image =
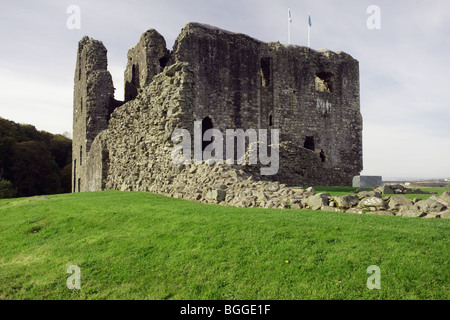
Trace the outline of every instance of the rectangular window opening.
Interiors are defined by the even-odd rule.
[[[333,74],[328,72],[320,72],[316,74],[315,79],[315,89],[316,91],[327,92],[333,92]]]
[[[261,71],[261,77],[262,85],[263,87],[267,87],[270,85],[271,71],[271,57],[264,57],[260,59]]]
[[[304,148],[314,151],[315,149],[314,137],[312,136],[306,136],[304,144]]]

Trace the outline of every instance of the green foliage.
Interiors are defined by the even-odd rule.
[[[16,196],[17,194],[17,190],[9,180],[0,180],[0,199],[8,198],[12,198]]]
[[[69,173],[71,164],[71,140],[62,135],[56,135],[43,131],[38,131],[34,126],[19,124],[0,118],[0,179],[6,179],[12,182],[13,186],[17,189],[19,196],[29,196],[37,194],[49,194],[65,192],[70,192],[71,181]]]
[[[210,299],[214,300],[295,299],[449,299],[449,249],[450,221],[445,219],[430,219],[320,212],[308,210],[253,209],[201,204],[142,192],[107,191],[49,196],[49,200],[35,201],[25,198],[0,200],[0,275],[0,299]],[[81,290],[69,290],[65,284],[69,276],[66,271],[71,264],[81,268]],[[366,285],[369,275],[366,268],[375,264],[381,269],[381,290],[369,290]]]
[[[18,187],[19,194],[24,195],[50,194],[59,193],[62,191],[61,190],[58,167],[49,151],[48,151],[43,143],[34,141],[28,141],[15,144],[12,149],[12,165],[11,169],[13,180]]]

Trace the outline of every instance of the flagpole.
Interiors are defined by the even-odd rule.
[[[310,27],[308,24],[308,48],[310,48]]]
[[[311,31],[310,33],[311,29],[310,31],[311,27],[311,22],[310,13],[308,10],[308,48],[310,48],[310,37]]]
[[[290,8],[288,8],[288,44],[292,43],[291,42],[291,36],[290,32],[291,24],[291,15]]]

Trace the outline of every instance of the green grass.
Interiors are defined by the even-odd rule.
[[[361,188],[351,187],[331,186],[314,186],[313,188],[316,192],[317,193],[328,193],[332,196],[341,196],[351,194],[355,194],[354,192],[358,189],[363,189],[369,191],[374,189],[372,188]]]
[[[49,196],[49,200],[32,201],[28,198],[0,200],[0,299],[264,299],[449,299],[449,243],[450,225],[448,220],[333,213],[305,210],[248,209],[202,204],[147,193],[107,191],[103,192],[71,194]],[[366,287],[367,267],[377,264],[381,270],[381,290],[370,290]],[[81,290],[69,290],[66,285],[68,265],[78,265],[81,270]]]
[[[341,196],[351,194],[355,194],[354,192],[358,189],[362,189],[370,191],[374,188],[358,188],[354,187],[326,186],[317,186],[313,187],[318,194],[324,192],[328,193],[332,196]],[[407,198],[412,199],[417,198],[425,200],[432,196],[439,196],[446,191],[450,191],[450,188],[420,188],[420,190],[430,192],[435,192],[438,194],[402,194]],[[396,196],[400,194],[383,194],[382,197],[389,196]]]

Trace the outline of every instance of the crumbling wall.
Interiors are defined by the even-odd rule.
[[[362,120],[359,108],[359,76],[358,61],[343,52],[318,51],[303,47],[262,42],[243,35],[196,23],[189,23],[181,32],[171,52],[166,49],[164,37],[152,29],[142,35],[138,44],[129,50],[127,67],[125,73],[125,97],[127,101],[123,106],[112,98],[112,82],[106,70],[106,49],[92,39],[84,39],[79,43],[82,49],[86,40],[96,53],[86,60],[97,67],[95,72],[90,72],[92,81],[75,79],[75,92],[86,93],[86,101],[91,101],[88,113],[75,115],[90,127],[74,126],[74,160],[83,139],[89,142],[81,147],[92,152],[82,157],[88,161],[89,170],[85,170],[86,190],[110,189],[152,191],[195,200],[206,200],[211,189],[227,186],[227,203],[235,203],[231,196],[241,197],[242,189],[253,190],[252,181],[263,189],[274,183],[300,186],[315,185],[351,185],[352,179],[362,168]],[[226,129],[278,129],[280,133],[280,171],[274,176],[259,176],[259,166],[244,166],[174,165],[170,156],[174,145],[170,138],[175,128],[184,128],[192,133],[194,121],[211,120],[211,127],[224,133]],[[257,204],[251,195],[245,195],[250,203]],[[90,141],[97,136],[91,147]]]
[[[188,62],[195,72],[195,87],[196,95],[194,103],[194,118],[201,121],[204,117],[211,117],[214,128],[221,130],[228,128],[243,129],[251,128],[256,129],[262,127],[260,116],[260,94],[261,82],[260,53],[267,48],[264,43],[246,35],[234,33],[198,23],[190,23],[183,28],[174,45],[173,52],[175,61]]]
[[[313,50],[309,48],[291,45],[285,46],[277,42],[265,43],[241,34],[234,33],[198,23],[191,23],[185,26],[176,41],[173,50],[174,61],[186,61],[195,71],[195,87],[194,117],[197,121],[207,117],[211,118],[213,127],[223,131],[228,128],[239,129],[280,129],[280,141],[292,141],[291,158],[295,155],[300,156],[307,140],[314,141],[312,150],[318,154],[321,160],[320,167],[324,168],[323,176],[331,179],[318,179],[326,184],[351,185],[351,178],[362,170],[362,120],[359,103],[359,63],[348,54],[326,50]],[[287,160],[293,172],[303,171],[302,159],[298,159],[298,163]],[[339,172],[340,179],[330,177],[332,172]],[[321,88],[316,88],[317,77],[323,83]],[[305,180],[312,184],[318,180]]]
[[[159,74],[169,62],[170,54],[166,47],[165,39],[154,29],[150,29],[143,34],[137,44],[128,51],[128,60],[126,69],[124,74],[125,86],[125,101],[129,101],[134,99],[142,89],[149,85],[155,75]]]
[[[75,74],[74,85],[73,128],[72,158],[73,163],[72,168],[73,172],[72,177],[72,188],[73,192],[77,192],[88,191],[87,185],[91,183],[87,175],[88,167],[86,163],[93,142],[97,135],[108,127],[108,123],[111,112],[123,102],[114,99],[114,88],[111,75],[107,70],[107,51],[102,42],[88,37],[83,37],[78,46],[77,59]]]
[[[358,61],[343,52],[335,53],[327,50],[317,51],[308,48],[295,46],[283,46],[278,43],[270,43],[275,52],[273,80],[275,84],[274,93],[275,108],[273,116],[274,126],[280,129],[281,141],[291,141],[295,144],[292,151],[295,155],[297,148],[302,147],[308,142],[310,148],[321,156],[322,165],[324,169],[335,169],[349,175],[337,185],[351,185],[351,178],[362,170],[362,120],[359,103],[359,72]],[[316,90],[316,77],[320,77],[328,81],[327,91]],[[337,184],[335,179],[330,179],[329,183]]]
[[[171,139],[172,132],[179,127],[192,130],[193,126],[192,110],[193,106],[193,73],[186,63],[179,63],[166,68],[163,72],[155,76],[152,81],[135,99],[124,104],[112,113],[108,128],[94,142],[96,154],[93,147],[89,156],[93,166],[92,177],[100,177],[102,168],[107,168],[104,184],[99,188],[100,184],[96,183],[97,190],[107,189],[165,192],[169,191],[168,187],[181,169],[172,162],[171,153],[174,145]],[[108,161],[101,168],[98,164],[101,159]],[[108,156],[100,155],[106,151]]]

